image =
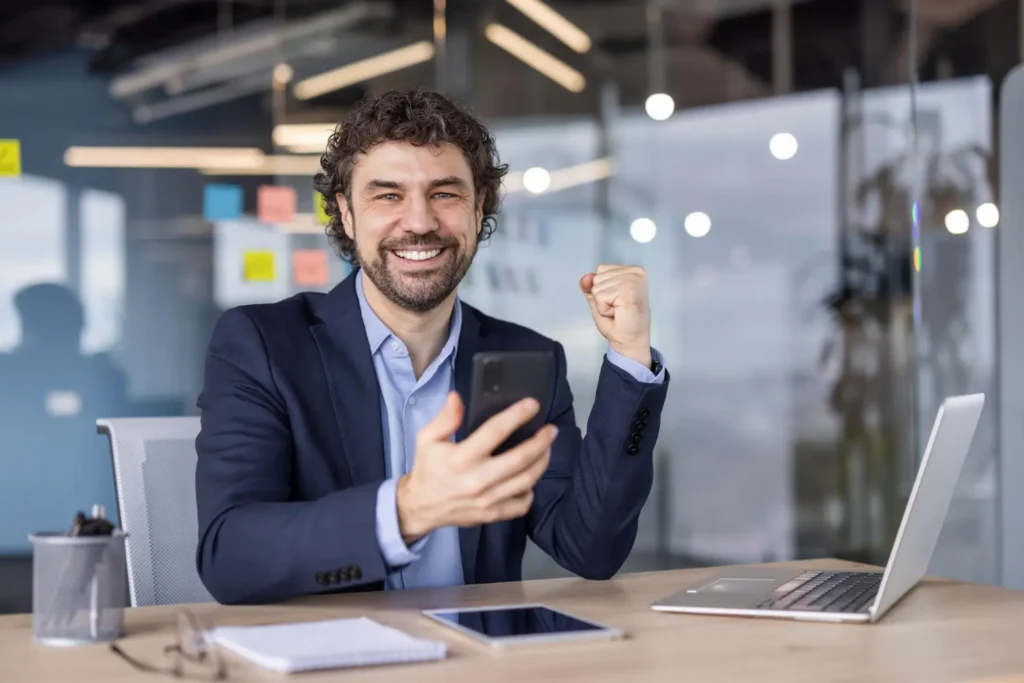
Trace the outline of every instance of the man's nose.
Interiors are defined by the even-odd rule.
[[[407,204],[407,211],[403,223],[403,228],[408,232],[419,234],[424,234],[438,230],[438,222],[435,214],[426,198],[417,197],[410,199]]]

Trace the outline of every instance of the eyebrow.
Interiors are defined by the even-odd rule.
[[[435,180],[430,183],[430,188],[445,187],[458,187],[464,189],[468,188],[466,181],[461,178],[454,176],[447,177]]]
[[[468,183],[464,180],[456,176],[450,176],[434,180],[429,183],[430,190],[440,187],[457,187],[463,189],[468,189]],[[385,189],[401,190],[405,188],[401,182],[380,179],[374,179],[367,182],[366,189],[371,191]]]

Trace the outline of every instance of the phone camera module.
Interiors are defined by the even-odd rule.
[[[485,363],[483,371],[483,383],[486,390],[492,393],[497,393],[501,390],[502,374],[502,368],[500,362],[493,361]]]

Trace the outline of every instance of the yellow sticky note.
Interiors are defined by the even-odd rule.
[[[326,212],[324,203],[326,199],[317,191],[313,191],[313,203],[317,222],[324,225],[328,224],[329,220],[329,217]]]
[[[253,282],[267,282],[274,281],[275,277],[275,267],[274,252],[270,251],[248,251],[244,253],[243,268],[243,276],[246,281]]]
[[[0,177],[19,177],[21,174],[21,166],[20,143],[18,140],[8,139],[0,139]]]

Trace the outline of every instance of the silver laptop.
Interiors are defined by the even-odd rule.
[[[920,581],[927,570],[984,405],[984,394],[948,397],[939,409],[884,572],[837,571],[821,569],[790,569],[743,567],[721,571],[708,579],[671,595],[653,604],[652,609],[665,612],[783,618],[837,622],[875,622]]]

